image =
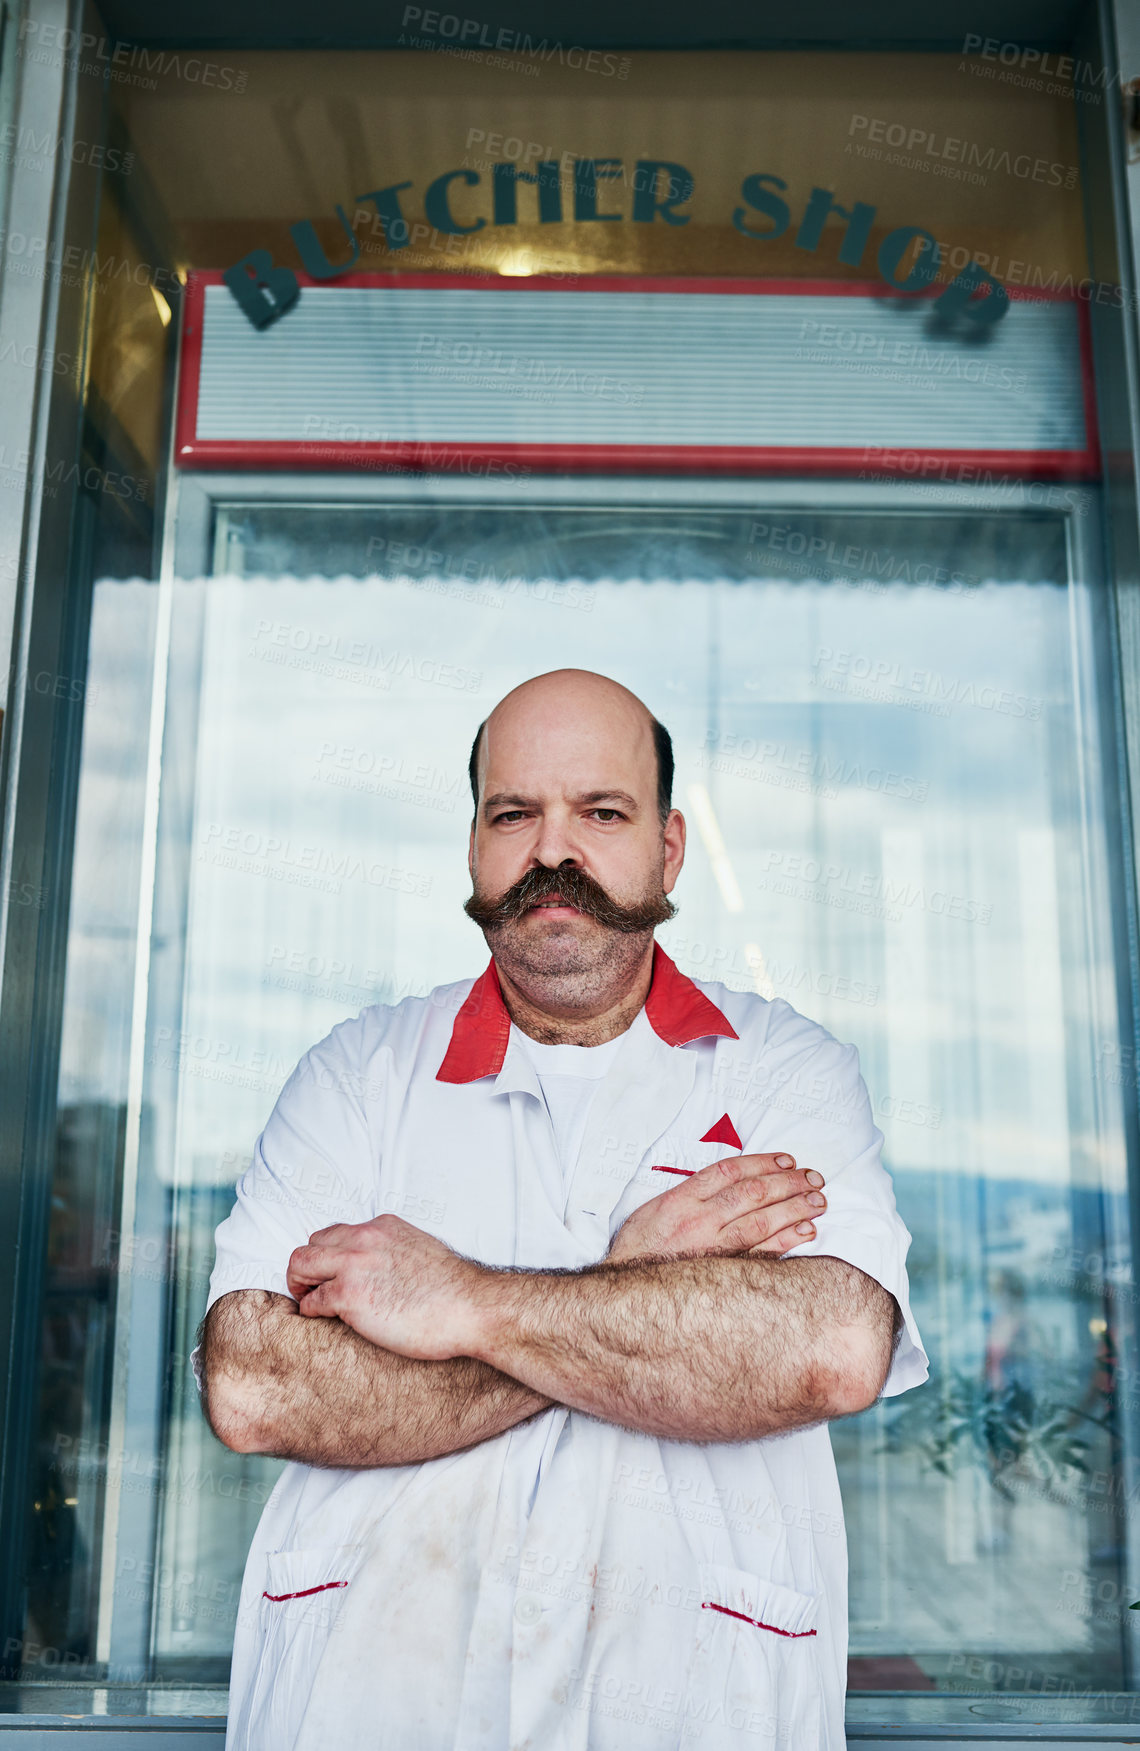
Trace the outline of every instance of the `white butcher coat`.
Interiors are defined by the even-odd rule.
[[[271,1494],[248,1556],[234,1644],[227,1751],[762,1751],[837,1751],[842,1746],[847,1642],[847,1570],[841,1499],[825,1426],[746,1443],[701,1445],[631,1432],[554,1407],[475,1449],[416,1465],[353,1472],[289,1464]],[[319,1228],[394,1212],[490,1267],[578,1268],[601,1259],[621,1222],[642,1203],[728,1153],[786,1151],[825,1174],[828,1209],[796,1256],[832,1255],[863,1270],[895,1295],[905,1323],[885,1393],[892,1396],[927,1378],[926,1358],[910,1312],[905,1261],[910,1237],[897,1212],[856,1053],[785,1003],[688,980],[658,947],[650,996],[597,1089],[580,1152],[566,1184],[539,1082],[504,1008],[493,963],[482,976],[343,1022],[304,1057],[282,1092],[217,1238],[209,1304],[233,1289],[286,1290],[287,1258]]]

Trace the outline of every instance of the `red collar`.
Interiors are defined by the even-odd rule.
[[[478,978],[456,1016],[448,1049],[435,1079],[443,1082],[462,1083],[499,1073],[505,1057],[511,1024],[503,999],[493,958],[482,975]],[[651,988],[643,1009],[657,1036],[675,1048],[707,1036],[739,1037],[723,1014],[655,943]]]

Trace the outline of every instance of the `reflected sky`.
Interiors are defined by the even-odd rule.
[[[935,1363],[928,1412],[900,1426],[888,1462],[881,1410],[844,1427],[837,1441],[852,1533],[853,1647],[858,1655],[904,1654],[950,1688],[961,1648],[1000,1643],[1115,1678],[1119,1630],[1056,1604],[1056,1551],[1079,1574],[1115,1574],[1120,1538],[1080,1493],[1002,1497],[988,1455],[957,1448],[949,1477],[930,1467],[944,1433],[937,1404],[982,1413],[989,1395],[1025,1390],[1046,1429],[1055,1399],[1097,1418],[1104,1279],[1127,1277],[1121,1101],[1131,1071],[1118,1045],[1104,796],[1096,725],[1086,710],[1093,642],[1088,598],[1066,579],[1062,523],[1043,516],[836,516],[423,506],[387,509],[235,507],[221,514],[219,574],[174,585],[145,1092],[148,1125],[142,1172],[172,1194],[180,1328],[192,1330],[212,1254],[211,1232],[282,1084],[300,1055],[346,1015],[478,973],[487,956],[467,918],[468,750],[481,718],[517,682],[555,666],[598,668],[636,691],[672,732],[690,852],[661,941],[686,972],[789,1002],[859,1048],[903,1214],[912,1230],[914,1303]],[[75,888],[62,1085],[67,1099],[116,1100],[124,1069],[105,1018],[130,1000],[129,937],[136,908],[153,589],[110,582],[97,588],[80,816],[80,866],[98,877]],[[249,1506],[168,1501],[161,1534],[172,1564],[202,1548],[227,1573],[247,1541]],[[163,1655],[225,1656],[230,1621],[200,1622],[161,1599],[156,1634]],[[211,1444],[181,1386],[166,1438],[181,1465],[203,1463]],[[1106,1423],[1096,1423],[1097,1463],[1118,1463]],[[917,1618],[907,1603],[920,1584],[929,1605]],[[1099,1258],[1097,1281],[1071,1258]]]

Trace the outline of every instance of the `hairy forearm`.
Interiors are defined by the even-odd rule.
[[[395,1355],[371,1343],[337,1319],[303,1319],[291,1298],[269,1292],[246,1290],[222,1297],[209,1311],[201,1335],[204,1409],[213,1431],[229,1446],[322,1467],[370,1468],[418,1463],[469,1447],[501,1433],[547,1407],[549,1400],[480,1360],[420,1361]]]
[[[484,1272],[473,1302],[471,1353],[540,1393],[593,1416],[661,1437],[693,1441],[748,1440],[857,1411],[876,1398],[888,1371],[898,1314],[893,1297],[863,1273],[835,1258],[786,1260],[747,1256],[635,1261],[569,1273]]]

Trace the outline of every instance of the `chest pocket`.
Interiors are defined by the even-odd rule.
[[[679,1177],[690,1175],[726,1157],[743,1153],[742,1135],[727,1111],[721,1117],[708,1125],[698,1136],[691,1117],[686,1113],[686,1126],[674,1125],[660,1138],[644,1164],[654,1178],[653,1182],[662,1189]]]
[[[742,1751],[743,1746],[767,1743],[777,1751],[821,1751],[821,1703],[819,1642],[816,1630],[819,1599],[744,1571],[718,1565],[700,1565],[701,1608],[698,1613],[686,1701],[686,1719],[681,1751]]]
[[[702,1113],[693,1119],[691,1106],[646,1150],[616,1206],[609,1228],[611,1239],[626,1218],[641,1206],[696,1173],[729,1156],[739,1156],[743,1150],[737,1148],[739,1129],[727,1114],[713,1122]]]
[[[610,1226],[611,1237],[634,1210],[654,1198],[683,1183],[686,1178],[725,1157],[740,1152],[723,1143],[695,1142],[678,1129],[663,1134],[644,1156],[622,1194],[612,1214]]]

